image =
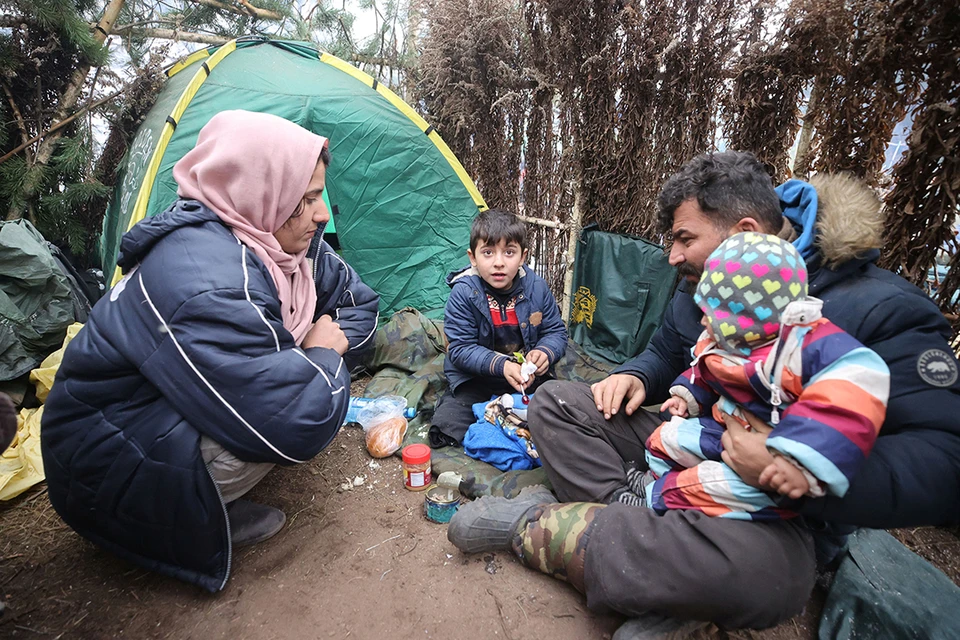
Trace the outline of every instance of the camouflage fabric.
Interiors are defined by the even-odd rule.
[[[573,503],[540,505],[529,514],[526,526],[514,536],[512,543],[513,551],[521,561],[529,567],[570,584],[581,593],[585,593],[584,578],[584,559],[593,521],[597,514],[605,505],[594,503],[577,502]]]
[[[418,415],[410,421],[403,445],[426,442],[431,418],[438,399],[446,387],[446,380],[443,373],[443,361],[446,345],[441,323],[429,319],[413,308],[404,308],[396,313],[376,331],[374,348],[364,361],[364,367],[375,373],[363,392],[366,397],[377,397],[385,395],[398,395],[407,399],[408,405],[418,408]]]
[[[516,497],[524,487],[536,485],[551,486],[542,467],[534,469],[502,472],[491,465],[467,456],[461,448],[451,447],[433,450],[432,461],[432,470],[435,477],[441,473],[448,471],[456,472],[462,477],[461,492],[467,497],[474,498],[486,495],[503,496],[509,498]]]
[[[396,313],[376,331],[375,344],[363,364],[374,375],[363,392],[366,397],[398,395],[406,398],[409,406],[416,406],[419,414],[410,421],[403,445],[418,443],[428,444],[427,437],[434,409],[447,384],[442,370],[446,347],[442,323],[428,318],[414,308],[404,308]],[[488,464],[468,457],[461,448],[449,447],[433,451],[433,476],[445,471],[456,471],[463,477],[465,494],[470,498],[483,495],[516,496],[523,487],[539,484],[550,485],[542,468],[532,470],[503,472]],[[564,358],[555,364],[555,371],[559,379],[591,383],[605,378],[615,365],[600,362],[586,355],[580,346],[570,341]]]

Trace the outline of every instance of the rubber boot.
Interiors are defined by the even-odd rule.
[[[541,484],[521,489],[517,497],[512,499],[490,496],[484,496],[460,507],[451,520],[448,527],[448,540],[464,553],[476,553],[510,548],[512,538],[523,518],[530,510],[539,505],[558,502],[555,496]]]

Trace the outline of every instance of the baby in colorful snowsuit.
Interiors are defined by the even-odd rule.
[[[630,473],[631,494],[640,496],[642,503],[662,513],[669,509],[697,510],[711,516],[758,520],[788,518],[797,514],[778,507],[776,492],[796,499],[802,496],[844,495],[854,474],[868,455],[884,420],[889,392],[889,369],[881,358],[821,315],[822,301],[807,295],[807,270],[803,260],[792,244],[771,235],[744,232],[728,238],[709,257],[693,298],[704,313],[705,330],[694,347],[691,367],[676,380],[662,409],[674,416],[655,430],[646,443],[650,474]],[[775,459],[759,477],[769,493],[748,485],[721,459],[724,412],[749,428],[741,409],[748,411],[772,427],[765,444]],[[619,499],[631,503],[630,494]]]

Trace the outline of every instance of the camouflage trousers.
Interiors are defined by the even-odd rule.
[[[584,575],[585,553],[594,519],[598,512],[607,505],[579,502],[573,503],[540,505],[528,514],[527,524],[514,535],[512,549],[519,559],[529,567],[569,583],[581,593],[585,593]]]

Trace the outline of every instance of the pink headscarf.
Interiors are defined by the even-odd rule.
[[[315,288],[305,256],[306,251],[293,255],[284,252],[273,234],[288,220],[302,199],[327,140],[283,118],[268,114],[235,110],[218,113],[201,130],[195,147],[177,162],[173,171],[180,197],[198,200],[213,210],[238,238],[262,260],[275,281],[281,302],[283,323],[298,344],[311,327],[317,299]]]

